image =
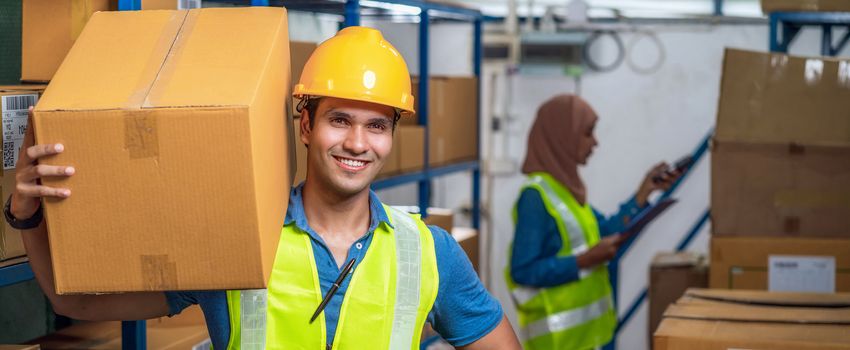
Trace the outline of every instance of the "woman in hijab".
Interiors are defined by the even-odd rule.
[[[667,163],[659,163],[649,171],[634,196],[622,204],[618,213],[607,219],[587,203],[587,191],[578,171],[579,165],[585,165],[597,142],[593,133],[598,117],[588,103],[575,95],[557,95],[540,106],[529,136],[527,155],[521,171],[528,176],[514,209],[515,235],[506,279],[519,315],[519,325],[525,336],[525,349],[593,349],[607,344],[612,338],[617,322],[607,271],[607,262],[614,257],[622,240],[619,234],[633,217],[647,205],[647,199],[652,192],[669,188],[681,174],[664,172],[668,169]]]

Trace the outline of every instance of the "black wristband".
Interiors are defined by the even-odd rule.
[[[12,227],[19,230],[27,230],[37,228],[40,224],[43,219],[43,210],[41,204],[35,213],[29,218],[22,220],[17,219],[11,212],[11,194],[5,203],[4,210],[4,214],[6,222]]]

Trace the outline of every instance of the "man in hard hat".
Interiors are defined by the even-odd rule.
[[[61,144],[33,145],[32,127],[28,131],[18,164],[17,187],[5,210],[9,223],[27,230],[24,238],[33,271],[58,313],[82,320],[137,320],[176,314],[193,303],[201,305],[215,349],[418,349],[422,328],[427,320],[450,344],[467,349],[520,349],[519,344],[497,301],[485,291],[460,247],[448,233],[437,227],[424,225],[419,218],[382,204],[370,186],[390,153],[396,121],[413,113],[410,76],[403,58],[378,30],[350,26],[320,45],[307,62],[293,94],[300,99],[300,139],[308,148],[306,182],[293,189],[268,289],[244,291],[161,292],[108,295],[55,295],[45,226],[40,217],[40,197],[68,198],[71,190],[41,186],[37,179],[46,176],[73,176],[73,167],[37,165],[37,159],[64,151]]]

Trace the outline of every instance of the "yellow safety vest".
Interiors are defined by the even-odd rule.
[[[594,268],[580,271],[578,280],[567,284],[548,288],[535,288],[517,285],[511,278],[510,265],[506,270],[506,280],[514,302],[517,307],[520,327],[525,336],[524,347],[531,350],[570,349],[590,349],[607,344],[612,338],[617,322],[611,294],[611,289],[606,265],[601,265]],[[529,188],[536,190],[540,193],[547,211],[555,220],[562,240],[562,247],[557,256],[581,255],[600,240],[599,227],[590,205],[580,205],[566,188],[548,174],[540,172],[530,174],[527,182],[521,190]],[[518,212],[514,207],[514,223]]]
[[[439,284],[434,242],[430,231],[418,217],[388,206],[384,206],[395,229],[383,223],[374,231],[372,241],[362,261],[355,268],[341,307],[339,319],[332,347],[327,346],[324,312],[311,324],[309,320],[323,298],[309,234],[299,229],[292,223],[283,227],[268,289],[256,290],[227,291],[231,330],[228,349],[254,350],[267,349],[341,350],[368,349],[414,350],[419,348],[421,331],[436,298]]]

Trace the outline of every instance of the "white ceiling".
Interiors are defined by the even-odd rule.
[[[683,17],[711,15],[714,10],[714,0],[583,0],[589,4],[591,17],[611,17],[614,10],[627,17]],[[758,0],[723,0],[723,11],[726,16],[759,17],[763,15]],[[569,0],[517,0],[519,16],[524,16],[528,14],[530,5],[535,16],[542,16],[548,7],[555,7],[558,13],[563,13]],[[508,0],[453,0],[455,2],[478,8],[487,15],[498,16],[505,16],[508,12]]]

